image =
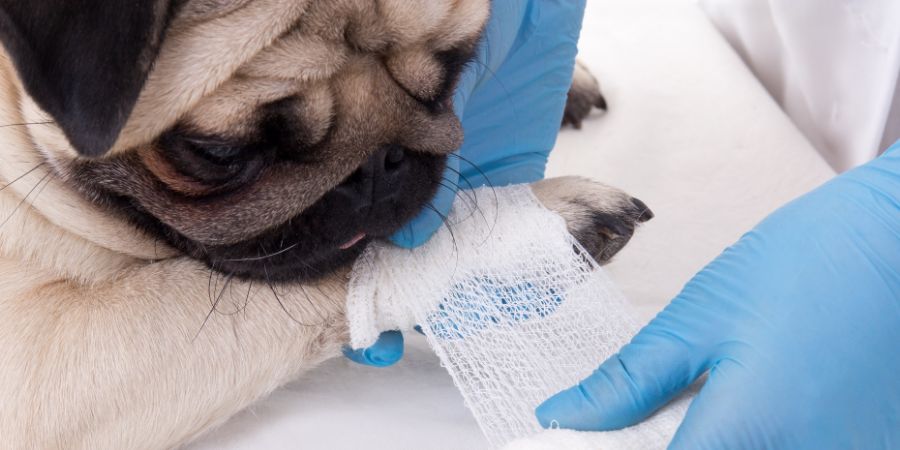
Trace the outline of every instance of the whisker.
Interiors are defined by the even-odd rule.
[[[480,174],[484,179],[488,187],[494,190],[495,188],[489,177],[486,174],[479,166],[467,158],[457,153],[451,153],[447,155],[450,156],[455,157],[468,164]],[[495,196],[496,198],[496,191]]]
[[[48,185],[55,179],[55,175],[51,172],[47,173],[50,175],[47,180],[36,192],[34,196],[28,203],[29,207],[33,209],[34,205],[38,198]],[[21,228],[21,232],[25,233],[24,232],[28,216],[22,221]]]
[[[304,286],[300,283],[299,287],[306,297],[308,303],[315,313],[321,320],[321,323],[324,324],[326,320],[325,316],[319,310],[315,303],[310,297]],[[295,261],[300,264],[306,269],[318,275],[326,275],[320,270],[308,263],[301,261]],[[263,262],[264,273],[271,286],[271,279],[268,272],[266,263]],[[323,296],[328,297],[321,290],[317,288]],[[290,247],[295,247],[299,244],[295,244]],[[317,326],[315,325],[306,325],[309,326]],[[278,252],[281,253],[285,250]]]
[[[250,295],[252,290],[253,284],[253,280],[249,280],[251,281],[248,284],[248,288],[244,303],[240,311],[245,313],[250,300]]]
[[[221,272],[217,271],[212,291],[210,306],[214,307],[216,303],[216,298],[221,294],[217,294],[218,290],[219,281],[222,275],[223,275]]]
[[[321,270],[306,262],[299,260],[294,262],[301,264],[304,268],[309,270],[313,272],[315,274],[320,276],[324,276],[328,274],[322,272]]]
[[[460,224],[470,219],[475,213],[475,211],[479,209],[477,206],[477,201],[475,197],[471,192],[467,192],[461,189],[458,184],[453,183],[456,188],[455,190],[443,183],[443,181],[439,181],[439,184],[443,187],[453,192],[458,196],[461,196],[462,200],[472,209],[467,216],[457,220],[454,224]],[[449,179],[445,178],[442,180],[452,183]]]
[[[222,300],[224,300],[227,292],[231,298],[233,303],[233,292],[231,283],[234,279],[234,275],[232,272],[228,277],[223,285],[222,290],[218,297],[218,301],[214,302],[213,308],[214,312],[219,313],[223,312],[219,310],[219,306]]]
[[[218,280],[218,272],[215,268],[215,262],[213,261],[209,267],[209,273],[207,290],[209,302],[212,307],[214,299],[213,301],[212,280],[215,271],[217,282]]]
[[[33,206],[37,199],[47,186],[55,179],[56,179],[56,175],[52,172],[48,172],[49,177],[47,177],[47,181],[41,186],[30,201],[28,205]]]
[[[452,183],[457,188],[456,192],[465,195],[465,198],[472,209],[468,215],[456,222],[458,224],[470,219],[477,212],[481,215],[486,224],[488,224],[485,214],[478,204],[477,195],[473,192],[474,189],[468,179],[461,174],[458,175],[468,184],[468,189],[463,189],[459,186],[460,185],[445,177],[442,180]]]
[[[458,243],[450,223],[447,217],[443,214],[429,202],[424,206],[431,210],[441,218],[444,225],[447,229],[451,237],[454,249],[455,259],[454,269],[452,273],[454,276],[459,265],[459,248]]]
[[[479,246],[484,244],[493,232],[498,222],[500,213],[499,208],[499,198],[497,194],[496,189],[490,179],[486,174],[479,166],[468,159],[456,153],[452,153],[448,156],[454,156],[465,162],[475,169],[480,174],[487,184],[487,186],[491,189],[494,199],[494,204],[496,211],[493,224],[491,224],[487,235],[484,241]],[[462,176],[461,172],[459,176]]]
[[[451,167],[448,166],[447,169],[457,174],[458,177],[466,183],[468,191],[469,190],[474,190],[475,186],[471,183],[470,179],[466,176],[460,171]],[[485,179],[489,184],[491,182],[490,181],[486,176]]]
[[[465,194],[468,199],[475,201],[475,196],[471,191],[471,187],[467,190],[462,188],[458,183],[451,179],[443,175],[440,183],[446,188],[454,192],[461,193]],[[448,182],[451,186],[444,185],[443,182]]]
[[[228,262],[246,262],[261,261],[272,258],[279,255],[283,254],[297,247],[300,243],[295,243],[274,253],[262,256],[242,258],[228,259],[224,259],[219,261]]]
[[[0,192],[4,190],[13,184],[22,179],[36,170],[41,167],[46,163],[42,162],[35,166],[19,176],[0,188]]]
[[[12,124],[0,125],[0,128],[4,128],[18,126],[42,125],[52,124],[56,123],[55,121],[49,120],[51,121],[37,122],[16,123]]]
[[[295,323],[301,326],[308,327],[313,327],[316,325],[308,324],[304,323],[295,318],[289,311],[281,299],[276,290],[270,279],[267,268],[264,263],[263,268],[267,283],[267,285],[271,291],[277,302],[285,314]]]
[[[467,198],[471,198],[471,194],[467,192],[463,192],[460,186],[452,180],[446,177],[442,177],[438,182],[438,184],[452,193],[457,194],[464,194]]]
[[[496,210],[495,213],[494,220],[496,221],[492,225],[488,220],[484,211],[480,206],[477,200],[478,196],[473,193],[472,196],[476,198],[474,206],[477,211],[482,218],[485,224],[489,226],[489,230],[486,238],[491,235],[498,219]],[[459,173],[459,177],[465,182],[470,190],[474,191],[474,188],[468,177],[461,173]],[[480,245],[483,245],[483,241]],[[493,193],[496,195],[496,192]]]
[[[222,292],[218,294],[212,306],[209,311],[206,315],[202,323],[200,328],[197,332],[192,340],[194,342],[202,331],[211,316],[216,309],[224,294],[231,282],[233,278],[233,274],[230,274],[227,279],[223,287]]]
[[[2,229],[11,218],[17,213],[20,208],[28,199],[42,183],[50,177],[51,173],[48,173],[41,177],[38,181],[28,192],[25,196],[16,206],[12,211],[2,223],[0,223],[0,229]]]
[[[239,308],[235,302],[233,295],[230,297],[233,305],[235,305],[235,310],[231,312],[226,312],[218,311],[220,314],[228,316],[233,316],[245,311],[249,303],[250,297],[251,292],[253,287],[253,280],[251,279],[248,283],[248,287],[244,302]]]

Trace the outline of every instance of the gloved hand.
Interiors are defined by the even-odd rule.
[[[437,211],[427,209],[390,239],[397,245],[412,249],[426,242],[441,226],[456,196],[457,188],[468,189],[486,185],[499,186],[537,181],[543,178],[548,155],[555,143],[571,82],[584,8],[586,0],[504,0],[492,2],[491,18],[480,44],[476,60],[470,63],[462,75],[453,99],[455,111],[462,121],[465,138],[459,153],[449,158],[442,187],[431,203]],[[345,349],[345,355],[356,362],[378,366],[389,365],[403,357],[403,338],[399,333],[393,332],[384,336],[371,348],[355,351]]]
[[[627,345],[578,385],[554,396],[537,408],[536,414],[542,425],[585,430],[610,430],[632,425],[661,407],[708,370],[708,379],[688,410],[670,448],[707,449],[764,448],[865,448],[900,448],[900,142],[877,160],[840,176],[775,212],[695,276],[669,305]]]

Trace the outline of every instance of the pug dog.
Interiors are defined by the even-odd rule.
[[[0,0],[0,385],[0,434],[4,448],[168,448],[181,446],[320,362],[339,354],[348,337],[343,314],[348,268],[368,241],[387,237],[422,210],[440,185],[445,162],[460,147],[463,133],[450,101],[458,75],[472,56],[489,13],[489,0],[416,1],[400,0],[40,0]],[[536,197],[567,220],[571,232],[601,261],[607,261],[628,241],[637,224],[653,216],[643,203],[618,190],[571,176],[534,183]],[[577,73],[569,122],[577,124],[600,99],[595,83]]]

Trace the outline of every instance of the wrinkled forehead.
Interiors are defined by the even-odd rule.
[[[311,116],[326,116],[330,113],[328,102],[335,89],[389,100],[391,95],[377,90],[387,88],[387,76],[412,98],[425,101],[438,94],[442,73],[440,54],[462,46],[473,46],[490,13],[488,0],[185,0],[166,35],[162,48],[134,110],[114,149],[119,151],[149,142],[181,120],[193,121],[200,127],[237,127],[257,105],[302,92],[313,99]],[[355,100],[348,98],[345,102],[351,107]],[[358,99],[354,103],[366,103],[365,99]]]

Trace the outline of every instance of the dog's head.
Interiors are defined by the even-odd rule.
[[[472,55],[488,14],[489,0],[139,0],[124,2],[101,0],[0,0],[0,38],[27,95],[22,103],[23,118],[40,125],[28,127],[36,147],[58,176],[88,198],[216,269],[244,277],[290,280],[315,278],[355,258],[366,239],[390,235],[424,207],[440,185],[446,156],[459,147],[463,135],[449,99],[459,74]]]

